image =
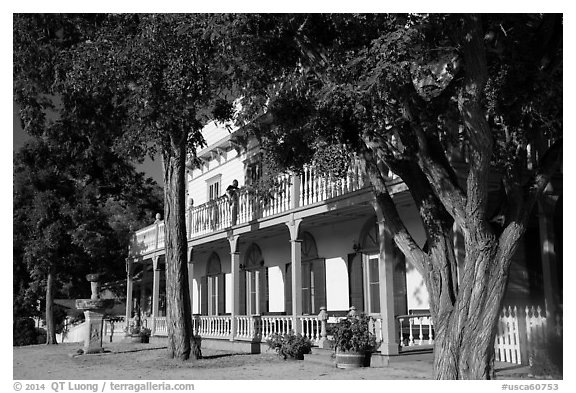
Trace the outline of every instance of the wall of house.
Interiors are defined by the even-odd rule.
[[[284,290],[271,290],[269,294],[269,312],[281,312],[285,311],[285,294]],[[285,280],[282,268],[284,266],[273,266],[268,268],[269,288],[284,288],[284,284]]]
[[[239,156],[237,151],[228,144],[226,144],[220,154],[210,158],[203,165],[188,172],[187,183],[188,201],[193,200],[195,206],[208,202],[208,182],[217,176],[221,176],[221,186],[219,194],[224,195],[226,187],[231,184],[234,179],[238,180],[240,187],[244,185],[244,165],[243,161],[244,157]],[[211,147],[223,139],[230,136],[235,130],[230,130],[212,122],[205,126],[202,131],[207,147]],[[196,151],[201,151],[206,148],[201,148]]]
[[[236,179],[241,187],[244,185],[244,165],[236,150],[232,149],[222,154],[219,159],[210,159],[207,165],[203,165],[202,168],[192,170],[192,176],[188,176],[188,198],[193,200],[195,206],[203,204],[208,201],[208,185],[210,181],[216,177],[220,176],[220,187],[219,196],[224,195],[227,187]]]
[[[225,125],[219,124],[213,121],[206,124],[202,130],[202,134],[206,143],[206,146],[210,146],[216,143],[226,137],[237,128],[235,127],[229,130]]]
[[[195,278],[192,283],[192,288],[191,286],[190,290],[192,293],[192,313],[195,314],[199,314],[200,312],[200,308],[199,287],[199,280]]]
[[[329,312],[336,311],[348,311],[350,307],[349,300],[349,296],[348,273],[346,261],[343,257],[337,257],[333,258],[327,258],[325,267],[326,277],[326,307]]]

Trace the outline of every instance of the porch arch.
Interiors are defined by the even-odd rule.
[[[348,266],[349,272],[350,304],[358,309],[368,313],[380,313],[379,290],[379,269],[378,256],[380,247],[378,226],[376,216],[371,216],[361,229],[358,246],[356,253],[349,255],[349,262]],[[406,262],[404,255],[388,236],[384,241],[391,242],[392,256],[394,263],[394,273],[393,277],[394,287],[394,310],[395,315],[407,314]]]
[[[215,252],[212,252],[207,259],[206,270],[206,275],[201,278],[201,313],[204,315],[217,315],[225,313],[225,280],[219,255]]]
[[[318,254],[316,242],[312,234],[306,231],[301,233],[302,245],[302,261],[318,258]]]
[[[240,313],[250,315],[266,313],[268,310],[268,285],[267,270],[265,266],[264,259],[260,248],[256,243],[252,243],[248,248],[244,260],[244,264],[239,265],[241,269],[245,273],[240,275]]]
[[[256,243],[252,243],[248,248],[246,252],[246,256],[245,256],[243,265],[245,269],[251,269],[263,266],[264,262],[260,248]]]

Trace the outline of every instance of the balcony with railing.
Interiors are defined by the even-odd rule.
[[[186,215],[187,238],[192,239],[197,237],[224,230],[231,227],[265,219],[299,209],[316,206],[331,200],[366,189],[369,185],[363,172],[358,164],[354,163],[348,170],[345,177],[339,178],[334,178],[329,175],[321,173],[312,166],[306,166],[300,174],[282,174],[276,180],[277,186],[264,197],[245,187],[239,189],[238,194],[237,206],[233,207],[229,197],[224,196],[200,205],[189,208]],[[161,220],[154,224],[136,231],[129,253],[133,256],[146,254],[164,248],[164,224]],[[390,172],[389,179],[396,181],[397,177]]]
[[[300,174],[293,173],[280,175],[276,180],[277,187],[264,198],[244,187],[239,190],[237,209],[232,209],[229,198],[224,196],[198,206],[191,207],[186,214],[187,238],[191,239],[225,229],[288,212],[295,209],[313,206],[363,189],[369,186],[366,176],[358,162],[354,160],[343,178],[334,178],[317,170],[314,166],[306,166]],[[130,256],[140,255],[164,248],[164,223],[161,221],[136,231],[131,247]],[[533,169],[542,155],[552,144],[552,140],[543,140],[538,146],[530,144],[526,145],[526,170]],[[464,144],[449,154],[450,161],[454,162],[456,170],[464,176],[467,167],[469,154],[468,145]],[[500,176],[496,174],[490,185],[492,192],[500,186]],[[401,183],[401,180],[389,170],[388,181]]]

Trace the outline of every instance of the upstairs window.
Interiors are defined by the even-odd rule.
[[[216,199],[221,196],[221,189],[222,191],[221,182],[221,175],[218,175],[207,180],[207,197],[208,201],[210,201]]]

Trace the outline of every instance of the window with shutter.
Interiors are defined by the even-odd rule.
[[[205,294],[206,298],[206,311],[208,315],[216,315],[223,314],[224,310],[222,305],[224,301],[224,282],[222,276],[220,259],[217,253],[213,252],[210,256],[207,263],[206,286]]]
[[[367,264],[368,264],[366,271],[368,275],[366,281],[368,284],[368,313],[376,313],[380,312],[379,275],[379,266],[378,255],[373,255],[368,258]]]
[[[361,254],[355,253],[353,254],[348,254],[348,266],[349,282],[350,294],[349,292],[350,300],[350,306],[354,306],[358,310],[364,310],[363,282],[363,278],[362,259]]]
[[[208,201],[210,201],[216,199],[221,196],[221,181],[222,175],[220,174],[211,178],[206,181],[207,185],[207,197]]]

